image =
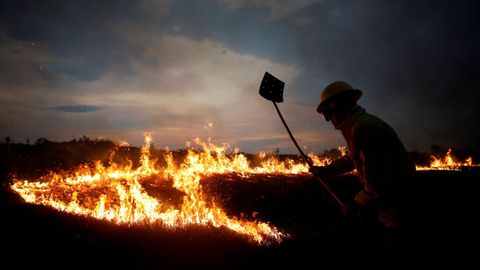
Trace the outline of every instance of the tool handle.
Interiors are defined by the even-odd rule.
[[[291,132],[282,115],[278,107],[276,102],[272,101],[279,116],[291,139],[303,158],[307,164],[311,167],[313,166],[313,162],[311,160],[301,149],[296,140]]]
[[[341,208],[345,207],[343,202],[325,183],[318,175],[314,174],[315,178],[320,182],[323,187],[331,196],[338,204]]]
[[[275,101],[272,101],[278,114],[280,118],[290,137],[297,149],[300,153],[302,157],[309,166],[310,167],[314,167],[313,163],[309,157],[302,151],[296,140],[291,132],[282,115]],[[330,189],[318,175],[314,174],[315,178],[320,182],[323,187],[332,197],[339,205],[339,206],[343,208],[344,204],[340,198]]]

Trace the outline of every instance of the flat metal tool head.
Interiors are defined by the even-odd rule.
[[[278,79],[266,71],[265,74],[262,80],[259,91],[259,94],[266,99],[278,103],[283,102],[283,92],[285,84],[284,82]]]

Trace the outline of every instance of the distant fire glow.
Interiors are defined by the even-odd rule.
[[[439,158],[431,155],[431,162],[429,166],[416,166],[416,169],[421,171],[422,170],[450,170],[452,171],[461,170],[462,167],[479,167],[480,164],[474,164],[472,157],[470,157],[463,161],[461,161],[454,157],[452,153],[452,149],[449,149],[445,156],[443,158]]]

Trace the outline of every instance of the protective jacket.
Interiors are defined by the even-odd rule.
[[[412,177],[415,171],[415,167],[409,158],[406,150],[392,127],[377,117],[366,112],[364,108],[356,105],[350,112],[343,122],[339,124],[338,129],[340,129],[348,145],[349,150],[347,155],[333,163],[328,167],[337,174],[349,171],[356,169],[362,186],[361,190],[355,197],[355,203],[361,206],[366,206],[376,203],[379,207],[379,220],[387,227],[397,225],[397,213],[394,213],[404,194],[407,181]]]

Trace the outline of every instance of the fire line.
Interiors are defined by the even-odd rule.
[[[179,162],[169,150],[164,153],[166,165],[161,167],[157,164],[157,160],[152,158],[150,151],[152,140],[151,135],[145,135],[145,145],[141,149],[139,166],[135,169],[131,160],[126,164],[118,164],[111,161],[107,167],[100,161],[95,161],[94,166],[85,164],[67,172],[51,172],[35,181],[14,178],[11,188],[28,203],[49,206],[61,211],[120,224],[160,224],[168,228],[180,228],[192,224],[207,225],[226,228],[240,234],[261,245],[268,245],[274,243],[281,243],[288,235],[269,223],[249,220],[244,217],[231,217],[205,193],[200,183],[202,178],[215,175],[234,173],[246,178],[255,174],[270,174],[295,175],[308,173],[308,164],[290,159],[283,161],[262,152],[257,156],[260,161],[259,166],[252,166],[245,155],[241,154],[237,148],[232,153],[228,153],[229,145],[218,146],[210,142],[203,142],[198,138],[194,140],[196,148],[189,147],[185,158]],[[183,194],[180,206],[174,206],[162,197],[154,197],[149,195],[142,184],[152,177],[156,181],[164,181]],[[455,161],[450,149],[444,158],[431,157],[432,161],[430,166],[417,166],[417,170],[458,170],[463,166],[476,166],[469,157],[465,162]],[[318,166],[324,166],[331,163],[330,159],[312,154],[308,156]],[[344,146],[337,149],[343,155],[347,154]],[[122,141],[120,146],[129,146],[127,142]]]
[[[126,165],[112,163],[105,167],[101,161],[97,161],[94,166],[83,165],[70,172],[52,172],[36,181],[29,181],[15,178],[10,188],[16,192],[28,203],[50,206],[58,210],[74,214],[108,221],[118,224],[160,224],[169,228],[183,227],[190,224],[210,225],[216,227],[224,227],[243,235],[259,244],[266,245],[280,242],[289,235],[282,232],[274,226],[265,222],[251,221],[244,218],[230,217],[204,193],[200,181],[204,177],[215,174],[236,173],[246,177],[253,174],[308,174],[308,165],[290,160],[282,162],[272,157],[267,158],[264,153],[260,153],[261,166],[251,167],[247,158],[236,149],[232,154],[227,154],[227,146],[217,146],[210,142],[203,142],[197,138],[194,142],[201,150],[201,152],[189,147],[187,155],[179,165],[171,152],[165,152],[164,157],[167,165],[161,169],[157,164],[157,160],[151,158],[150,151],[152,136],[146,135],[144,145],[141,149],[140,166],[134,169],[131,161]],[[184,193],[181,206],[176,208],[159,198],[151,197],[142,186],[144,179],[154,177],[160,181],[169,181],[174,188]],[[317,158],[318,165],[324,165],[329,161]]]

